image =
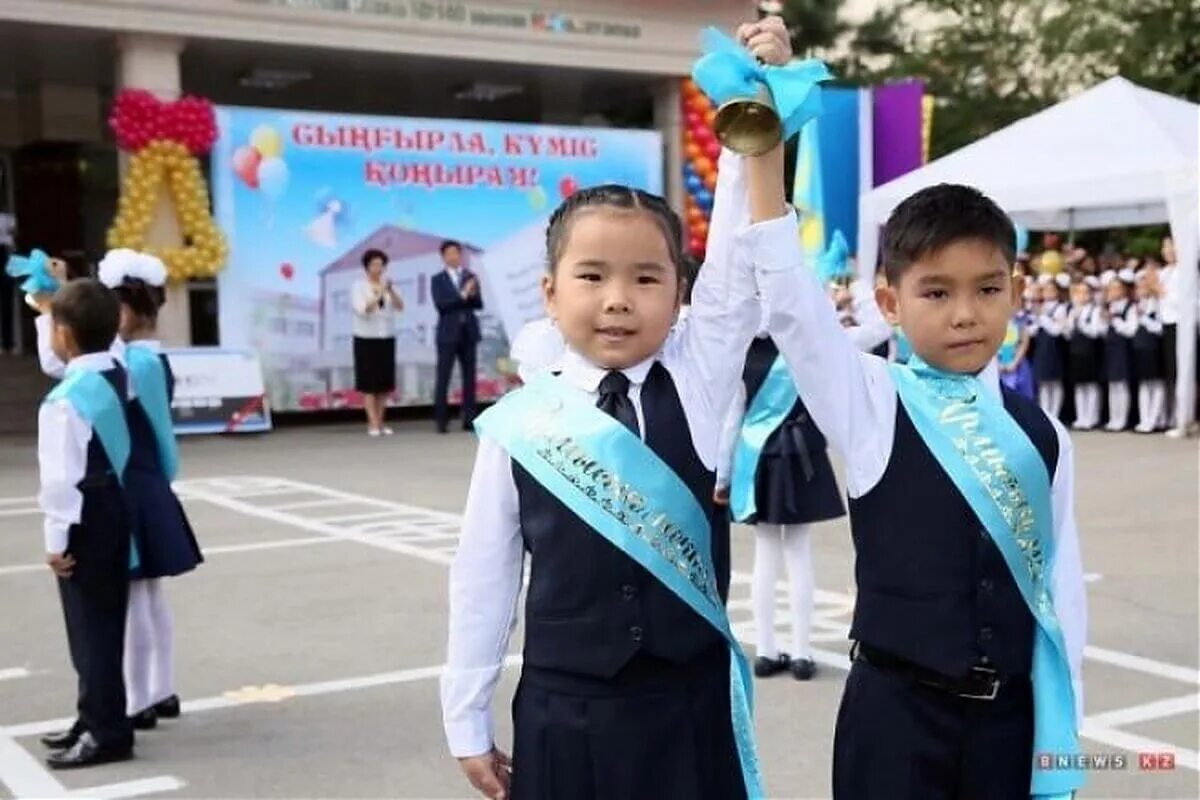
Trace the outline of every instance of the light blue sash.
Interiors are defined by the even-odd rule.
[[[1033,653],[1032,678],[1034,697],[1034,753],[1060,758],[1080,755],[1073,686],[1063,635],[1055,614],[1050,582],[1055,560],[1050,478],[1043,459],[1027,435],[1005,409],[1000,397],[974,376],[944,372],[930,366],[914,355],[907,365],[890,366],[902,404],[922,438],[985,527],[1003,557],[1037,623]],[[1041,800],[1068,798],[1085,783],[1082,770],[1038,769],[1035,762],[1030,795]]]
[[[149,420],[156,439],[160,459],[167,481],[173,481],[178,469],[178,451],[171,418],[167,386],[167,376],[159,355],[149,348],[135,343],[131,343],[126,346],[125,356],[136,395]]]
[[[746,521],[756,514],[756,474],[762,450],[768,438],[782,423],[799,397],[790,373],[782,357],[778,355],[747,409],[733,458],[730,498],[730,507],[733,518],[738,521]]]
[[[99,440],[120,483],[124,483],[124,474],[130,451],[130,443],[123,399],[118,396],[110,383],[99,372],[84,370],[68,371],[67,376],[47,394],[46,402],[55,401],[65,398],[82,418],[92,427]],[[135,547],[131,542],[130,561],[130,570],[137,569],[141,562]]]
[[[522,388],[512,392],[475,420],[475,430],[502,446],[508,454],[585,523],[643,567],[725,637],[730,649],[731,717],[748,799],[764,798],[756,750],[752,714],[752,682],[748,663],[732,631],[718,591],[712,557],[709,517],[688,488],[674,472],[633,433],[550,373],[541,373]]]

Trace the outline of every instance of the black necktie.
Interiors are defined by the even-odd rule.
[[[640,437],[640,431],[635,409],[627,394],[630,382],[627,376],[622,372],[614,370],[608,372],[601,381],[599,385],[599,396],[597,407],[620,422],[636,435]]]

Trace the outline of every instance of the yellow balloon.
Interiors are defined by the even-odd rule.
[[[251,134],[250,144],[257,149],[263,160],[278,157],[282,150],[283,144],[282,139],[275,129],[267,125],[263,125],[256,128]]]

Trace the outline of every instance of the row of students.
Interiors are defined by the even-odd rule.
[[[1040,407],[1048,414],[1057,418],[1062,412],[1066,385],[1074,386],[1075,428],[1089,430],[1101,424],[1101,386],[1106,389],[1108,409],[1107,431],[1124,431],[1129,423],[1133,386],[1137,387],[1138,432],[1149,433],[1166,428],[1166,369],[1160,301],[1151,272],[1136,273],[1129,268],[1099,276],[1040,276],[1036,287],[1026,295],[1024,321],[1031,338],[1033,377]]]
[[[173,622],[160,580],[192,570],[203,560],[190,524],[170,486],[179,466],[170,413],[174,376],[154,334],[166,270],[157,258],[127,250],[111,251],[99,265],[99,279],[71,280],[51,296],[33,301],[44,313],[37,320],[39,355],[45,373],[62,380],[47,398],[39,415],[40,502],[46,517],[46,544],[50,562],[59,578],[72,661],[81,682],[77,718],[69,730],[42,738],[52,751],[47,763],[60,770],[132,758],[133,731],[154,728],[160,718],[178,718],[181,708],[174,686]]]
[[[939,186],[920,192],[899,206],[884,228],[887,285],[880,294],[888,323],[901,325],[915,353],[908,366],[892,366],[852,344],[818,280],[803,267],[795,214],[784,202],[782,147],[755,158],[722,154],[706,263],[699,275],[688,322],[670,335],[681,297],[681,223],[660,198],[612,185],[573,194],[552,216],[547,235],[546,306],[566,342],[562,357],[476,420],[481,438],[450,583],[450,635],[441,695],[447,739],[472,785],[487,798],[764,798],[754,743],[749,670],[723,606],[729,573],[727,536],[711,525],[721,419],[730,403],[765,303],[768,333],[818,429],[846,460],[857,575],[853,660],[835,731],[833,782],[835,798],[1068,796],[1083,783],[1076,770],[1033,771],[1033,753],[1077,754],[1085,616],[1082,572],[1074,520],[1072,449],[1066,431],[1034,404],[1001,387],[993,363],[1015,304],[1013,226],[993,202],[965,186]],[[498,749],[490,705],[515,619],[525,559],[530,563],[523,664],[513,708],[514,757]],[[743,26],[738,37],[765,65],[787,64],[791,51],[783,25],[771,19]]]

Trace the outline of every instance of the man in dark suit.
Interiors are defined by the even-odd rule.
[[[480,327],[475,312],[483,307],[478,277],[462,265],[462,247],[457,241],[447,240],[441,244],[440,251],[446,269],[432,277],[431,294],[439,315],[436,334],[437,356],[435,394],[435,413],[438,432],[445,433],[448,425],[447,392],[455,358],[459,362],[462,380],[462,418],[464,430],[470,430],[475,411],[476,347],[481,338]]]

